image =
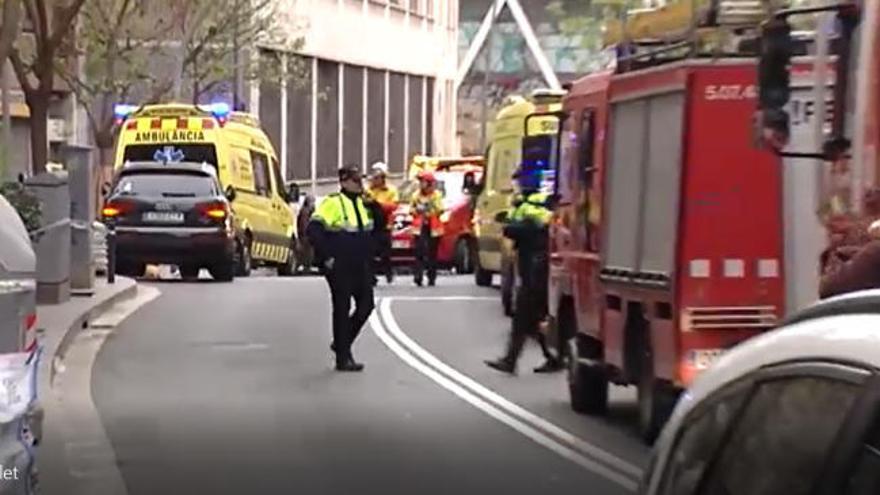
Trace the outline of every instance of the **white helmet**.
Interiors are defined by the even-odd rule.
[[[382,162],[375,162],[371,167],[371,172],[376,175],[388,175],[388,168],[386,164]]]

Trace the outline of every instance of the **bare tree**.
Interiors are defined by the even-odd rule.
[[[148,15],[143,3],[136,0],[89,0],[81,12],[76,44],[72,56],[76,63],[61,63],[58,68],[59,74],[69,85],[87,115],[93,140],[98,151],[98,162],[105,167],[111,162],[110,156],[114,142],[115,131],[114,104],[126,101],[136,93],[147,96],[144,103],[157,101],[171,90],[170,82],[150,68],[155,57],[161,56],[162,42],[171,31],[170,24],[157,17]]]
[[[4,0],[2,7],[2,19],[0,19],[0,88],[2,100],[3,127],[2,132],[2,156],[0,158],[0,182],[5,178],[8,156],[8,150],[10,149],[12,125],[10,103],[10,89],[9,77],[6,70],[6,61],[13,46],[19,35],[21,26],[22,8],[22,0]]]
[[[22,39],[10,52],[9,57],[30,110],[31,149],[34,173],[44,172],[48,159],[48,122],[49,108],[55,87],[56,65],[65,44],[71,42],[70,35],[76,18],[86,0],[23,0],[24,9],[31,29],[26,44]]]
[[[167,0],[175,20],[175,39],[178,45],[177,69],[175,73],[174,96],[178,99],[183,98],[185,82],[191,84],[190,95],[193,102],[198,102],[202,96],[216,90],[223,84],[233,85],[238,73],[244,80],[301,80],[305,69],[299,58],[278,55],[260,56],[270,52],[277,54],[294,52],[302,46],[302,37],[292,35],[291,30],[296,28],[296,20],[281,10],[279,2],[271,0]]]

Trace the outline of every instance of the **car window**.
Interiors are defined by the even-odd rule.
[[[563,202],[569,202],[573,200],[574,188],[573,174],[577,167],[578,136],[576,132],[577,114],[572,113],[567,117],[563,123],[562,143],[560,153],[559,169],[557,172],[557,192]]]
[[[115,194],[152,197],[172,197],[176,196],[187,197],[198,197],[218,195],[216,184],[213,178],[206,175],[196,174],[140,173],[124,174],[118,181],[115,190]]]
[[[256,192],[261,195],[265,196],[269,196],[271,191],[270,180],[269,176],[270,172],[267,156],[259,152],[250,151],[254,177],[254,181]]]
[[[123,161],[136,162],[159,161],[206,163],[216,167],[218,163],[216,149],[213,144],[135,144],[124,147]]]
[[[848,481],[845,492],[846,495],[876,495],[880,494],[880,414],[878,414],[875,423],[866,438],[860,454],[853,471],[852,475]]]
[[[282,177],[279,164],[276,158],[272,158],[272,165],[271,170],[273,175],[273,179],[275,184],[275,191],[277,195],[281,196],[282,192],[285,187],[285,183]]]
[[[774,380],[760,385],[743,412],[703,486],[701,493],[708,495],[806,495],[811,491],[840,428],[859,393],[859,387],[850,383],[828,378],[810,377],[799,377]]]
[[[595,113],[592,109],[584,110],[582,119],[581,130],[581,134],[579,142],[579,161],[581,165],[578,169],[579,177],[580,181],[587,187],[592,187],[592,182],[594,163],[595,122]]]
[[[666,495],[690,495],[696,493],[699,483],[714,457],[752,387],[743,385],[738,386],[734,385],[730,390],[725,391],[713,398],[708,399],[706,403],[691,413],[683,422],[684,426],[676,443],[670,454],[665,478],[660,493]]]

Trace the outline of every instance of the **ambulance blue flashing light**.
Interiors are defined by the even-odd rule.
[[[137,110],[138,106],[127,104],[116,104],[114,107],[114,114],[117,119],[124,119],[126,118]]]
[[[231,113],[231,109],[229,104],[224,102],[217,102],[206,105],[200,106],[200,108],[211,113],[219,119],[225,119]]]

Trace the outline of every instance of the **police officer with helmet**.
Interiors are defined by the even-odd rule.
[[[501,359],[485,362],[489,367],[507,373],[515,373],[518,359],[529,336],[537,340],[546,360],[544,364],[533,371],[540,373],[553,372],[562,369],[561,359],[553,354],[548,347],[545,336],[540,329],[540,324],[547,314],[548,298],[547,290],[549,265],[548,244],[548,226],[551,218],[550,195],[540,192],[542,175],[540,170],[530,170],[522,165],[514,176],[520,189],[520,194],[516,197],[507,217],[504,234],[514,242],[517,253],[517,266],[521,281],[521,288],[517,291],[511,333],[506,354]]]
[[[382,219],[373,219],[374,215],[364,201],[364,191],[360,169],[355,166],[347,166],[339,170],[340,192],[329,195],[319,205],[312,217],[307,230],[307,235],[315,251],[316,263],[326,278],[331,292],[333,341],[331,348],[336,356],[336,371],[357,372],[363,370],[364,365],[355,361],[351,349],[355,340],[374,309],[372,262],[375,245],[376,227]],[[352,301],[356,308],[351,312]]]

